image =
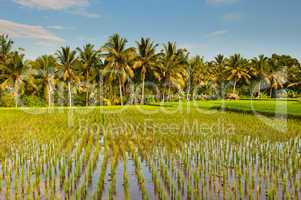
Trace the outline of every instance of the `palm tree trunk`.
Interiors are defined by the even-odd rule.
[[[233,92],[231,93],[235,94],[236,93],[236,89],[237,79],[236,77],[234,83],[233,88]]]
[[[119,86],[120,100],[122,107],[123,105],[123,98],[122,89],[121,78],[119,75]]]
[[[73,106],[72,105],[72,100],[71,87],[71,81],[68,81],[68,93],[69,103],[69,107]]]
[[[19,95],[19,87],[17,82],[19,81],[17,79],[14,86],[14,91],[15,89],[14,93],[15,92],[14,96],[15,94],[15,107],[17,108],[18,107]]]
[[[271,86],[270,91],[270,96],[272,99],[273,92],[273,88]]]
[[[86,106],[90,105],[89,104],[89,96],[88,83],[88,79],[89,75],[90,74],[86,73]]]
[[[51,105],[51,88],[49,87],[51,87],[49,82],[48,85],[48,107],[52,106]]]
[[[258,90],[258,98],[260,98],[261,94],[261,80],[259,81]]]
[[[145,85],[145,73],[142,73],[142,91],[141,100],[141,104],[144,104],[144,99]]]

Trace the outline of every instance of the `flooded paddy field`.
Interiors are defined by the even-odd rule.
[[[117,112],[115,108],[100,109],[96,108],[75,109],[71,110],[61,109],[48,110],[39,113],[12,109],[0,113],[0,150],[1,154],[0,173],[0,199],[144,199],[288,199],[301,199],[301,123],[297,120],[271,119],[270,123],[255,116],[228,112],[219,112],[203,113],[193,108],[181,112],[172,108],[163,111],[155,108],[145,106],[139,109],[130,107]]]

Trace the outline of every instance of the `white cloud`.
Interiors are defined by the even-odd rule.
[[[226,34],[230,31],[226,30],[217,30],[219,31],[215,31],[210,33],[206,35],[206,38],[211,38],[221,36]]]
[[[229,14],[226,14],[223,16],[223,20],[228,21],[240,21],[241,19],[241,15],[238,13],[227,13]]]
[[[83,8],[77,8],[79,9],[74,9],[69,12],[70,13],[76,15],[85,17],[90,18],[100,18],[100,15],[99,14],[90,12]]]
[[[42,9],[57,10],[62,10],[66,8],[75,7],[89,6],[89,0],[13,0],[17,3],[23,6]]]
[[[72,27],[68,27],[57,25],[52,25],[50,26],[46,26],[47,29],[60,30],[73,30],[76,28]]]
[[[41,26],[36,26],[32,25],[22,24],[11,21],[0,19],[0,34],[7,34],[10,36],[8,37],[17,38],[31,39],[33,40],[40,43],[54,43],[59,44],[64,42],[64,39],[61,38],[48,31],[48,30]]]
[[[220,4],[235,3],[240,1],[238,0],[205,0],[208,2],[206,3],[213,4]]]

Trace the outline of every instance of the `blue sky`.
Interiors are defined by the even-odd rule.
[[[117,32],[128,39],[130,45],[134,45],[135,40],[143,36],[150,37],[158,43],[170,41],[176,41],[179,47],[185,47],[194,54],[198,54],[209,59],[220,53],[227,55],[239,52],[244,56],[249,57],[265,54],[269,56],[273,53],[289,54],[300,59],[301,55],[301,0],[295,0],[180,0],[46,0],[2,0],[0,10],[0,33],[8,33],[15,41],[15,46],[24,48],[29,59],[47,53],[54,53],[58,47],[69,45],[74,48],[89,42],[93,43],[99,48],[111,34]]]

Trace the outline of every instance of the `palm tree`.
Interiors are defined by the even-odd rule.
[[[258,89],[258,96],[259,98],[261,94],[261,90],[262,80],[265,82],[267,82],[268,81],[267,76],[268,62],[268,58],[263,55],[259,55],[258,58],[256,57],[251,60],[251,62],[252,66],[255,71],[255,76],[259,78]]]
[[[188,72],[189,74],[189,81],[187,85],[187,100],[190,100],[189,96],[191,96],[191,89],[195,90],[195,87],[198,86],[203,86],[205,85],[206,71],[204,61],[200,56],[194,56],[190,61]],[[194,93],[193,94],[194,96]]]
[[[49,107],[53,104],[52,100],[52,96],[54,91],[55,80],[54,77],[55,73],[55,69],[56,65],[57,65],[56,60],[53,56],[49,55],[44,55],[40,57],[32,64],[35,70],[36,68],[37,72],[37,76],[36,79],[40,79],[40,82],[41,80],[44,91],[44,99],[45,97],[48,101],[48,105]]]
[[[248,83],[249,83],[249,80],[251,77],[249,73],[249,69],[247,68],[248,64],[248,61],[240,56],[240,54],[236,54],[232,56],[231,56],[228,61],[225,67],[226,70],[225,71],[227,75],[227,80],[232,81],[234,81],[233,85],[233,89],[232,93],[235,94],[236,92],[236,87],[238,82],[242,80],[243,80]]]
[[[137,60],[137,61],[134,66],[134,68],[136,68],[140,67],[141,69],[142,90],[141,97],[141,104],[144,104],[144,100],[145,82],[145,78],[146,74],[148,74],[152,73],[157,77],[159,77],[158,70],[159,66],[158,62],[159,54],[156,53],[156,48],[158,45],[153,42],[148,38],[146,39],[141,37],[140,41],[136,41],[138,51]]]
[[[2,88],[6,88],[12,91],[12,93],[15,99],[15,106],[18,108],[21,89],[25,82],[26,82],[35,87],[34,83],[33,82],[32,70],[29,64],[29,62],[25,61],[24,60],[24,55],[17,52],[14,52],[10,57],[9,61],[8,62],[4,64],[0,64],[0,71],[3,71],[0,75],[0,80],[2,80],[1,85]]]
[[[13,41],[9,39],[7,35],[0,35],[0,63],[5,63],[5,62],[12,50]]]
[[[287,66],[283,66],[280,59],[278,57],[272,56],[272,58],[268,60],[269,64],[269,68],[268,77],[270,88],[270,97],[273,97],[273,91],[277,90],[283,87],[286,81],[287,75],[285,71],[286,67]]]
[[[219,90],[219,96],[223,98],[224,96],[224,80],[225,78],[224,73],[225,67],[227,60],[224,55],[220,54],[218,54],[214,59],[213,64],[214,62],[214,73],[215,79],[214,77],[215,82],[218,86]]]
[[[89,104],[89,90],[90,80],[91,76],[97,65],[100,59],[99,55],[99,51],[97,51],[94,49],[94,45],[90,44],[88,44],[84,46],[83,49],[77,48],[77,49],[79,53],[79,59],[81,66],[81,71],[83,78],[84,76],[85,85],[86,97],[85,102],[86,100],[86,106],[90,105]]]
[[[165,87],[168,86],[168,94],[171,94],[170,93],[171,87],[174,87],[178,89],[181,89],[185,87],[187,77],[188,77],[187,69],[188,61],[188,54],[187,54],[185,49],[177,49],[176,44],[177,43],[167,42],[169,43],[163,45],[163,50],[162,55],[160,59],[160,62],[162,70],[163,82],[165,85]],[[164,100],[164,93],[163,95],[163,102]],[[168,101],[169,99],[169,95],[168,96]]]
[[[106,60],[103,72],[104,75],[108,75],[111,82],[114,78],[118,79],[120,98],[121,105],[123,105],[123,95],[122,88],[124,84],[127,80],[127,76],[131,77],[131,79],[134,75],[134,73],[130,66],[131,62],[135,59],[136,54],[135,52],[135,48],[126,48],[127,39],[123,38],[118,34],[115,34],[111,36],[107,42],[103,47],[103,56],[105,56]]]
[[[62,47],[61,49],[56,52],[59,63],[59,67],[60,65],[62,67],[59,72],[64,81],[66,81],[68,85],[68,91],[69,107],[73,106],[72,105],[72,98],[71,83],[77,81],[78,81],[78,77],[76,76],[74,72],[74,68],[77,62],[76,51],[70,49],[70,47]]]

